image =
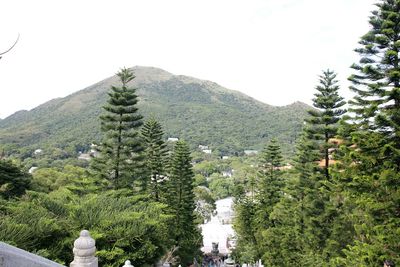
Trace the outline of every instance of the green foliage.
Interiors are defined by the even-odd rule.
[[[399,208],[400,198],[399,190],[400,150],[400,100],[399,51],[398,40],[400,33],[400,1],[382,0],[377,5],[379,10],[373,12],[370,20],[371,30],[359,41],[362,47],[356,50],[361,56],[360,62],[352,66],[356,73],[349,78],[353,83],[352,90],[357,94],[350,103],[352,114],[339,122],[340,117],[344,112],[341,108],[344,103],[337,93],[338,87],[335,80],[335,73],[328,71],[323,73],[314,102],[315,110],[311,111],[305,130],[298,143],[296,156],[294,160],[295,169],[290,173],[283,190],[284,194],[277,203],[269,205],[269,216],[256,220],[258,202],[250,197],[241,197],[236,207],[237,215],[235,226],[239,237],[238,241],[239,257],[247,257],[247,261],[253,261],[262,254],[264,265],[269,266],[382,266],[385,259],[390,259],[398,263],[400,252],[398,238],[400,222]],[[341,139],[335,147],[336,166],[330,166],[329,161],[333,146],[328,140],[339,135]],[[317,166],[322,157],[324,162],[322,169]],[[250,250],[259,254],[251,254],[244,244],[248,244]],[[263,229],[261,235],[257,234],[257,229]]]
[[[224,177],[220,175],[214,174],[210,177],[209,182],[209,187],[211,191],[214,198],[217,199],[222,199],[227,197],[232,196],[234,188],[234,183],[233,178],[229,177]]]
[[[355,50],[360,54],[360,62],[352,66],[355,73],[348,79],[354,84],[349,88],[357,94],[351,102],[352,106],[351,110],[357,115],[354,118],[359,128],[363,130],[375,130],[380,132],[385,140],[386,148],[386,156],[396,163],[400,169],[400,143],[399,139],[400,119],[400,113],[399,109],[400,101],[400,75],[399,54],[398,39],[400,34],[399,21],[399,15],[400,7],[398,1],[386,0],[381,0],[377,5],[379,9],[374,12],[370,19],[371,28],[369,32],[361,38],[360,43],[361,47]]]
[[[170,165],[168,187],[167,201],[171,213],[174,217],[174,222],[171,228],[172,238],[174,241],[174,245],[178,246],[177,255],[181,264],[187,264],[192,262],[194,256],[198,255],[202,240],[201,235],[195,223],[195,196],[193,190],[194,174],[192,168],[189,146],[183,141],[178,141],[175,146]]]
[[[263,143],[272,137],[276,137],[282,145],[283,153],[288,154],[293,152],[292,146],[301,130],[301,125],[309,106],[302,103],[296,103],[282,107],[273,107],[257,101],[247,96],[234,91],[228,90],[214,83],[183,76],[176,76],[155,68],[136,67],[134,70],[137,77],[132,82],[134,87],[138,87],[137,92],[140,100],[137,106],[144,117],[149,118],[151,114],[156,114],[159,121],[164,127],[165,135],[169,137],[177,137],[188,141],[194,148],[201,144],[210,146],[219,155],[242,153],[246,149],[254,149],[261,150]],[[5,119],[0,121],[0,151],[4,150],[7,155],[17,155],[23,158],[32,156],[31,152],[38,148],[46,149],[55,148],[61,149],[70,157],[77,157],[79,151],[89,151],[91,142],[101,142],[100,118],[101,108],[109,97],[107,93],[110,87],[118,83],[118,77],[114,76],[64,98],[60,98],[49,101],[30,111],[21,111]]]
[[[120,188],[132,185],[141,173],[142,153],[143,150],[138,130],[142,123],[142,116],[138,114],[136,89],[128,87],[127,84],[135,78],[131,70],[127,69],[122,69],[117,74],[123,87],[118,87],[112,86],[107,103],[103,108],[106,112],[101,117],[101,129],[104,134],[104,139],[97,148],[100,155],[92,160],[92,168],[103,178],[110,180],[112,184],[115,188]]]
[[[207,186],[207,180],[203,175],[199,174],[195,174],[194,179],[194,185],[197,186]]]
[[[25,190],[29,188],[31,180],[31,176],[29,174],[25,173],[10,161],[0,159],[0,197],[7,199],[20,196],[25,193]]]
[[[353,227],[353,231],[354,240],[348,246],[343,255],[334,259],[334,262],[340,262],[343,266],[348,266],[358,261],[367,266],[372,266],[380,263],[387,259],[399,261],[398,232],[400,224],[398,204],[400,200],[399,187],[399,176],[396,163],[387,158],[383,153],[371,155],[370,152],[375,151],[384,150],[386,140],[379,132],[355,132],[353,135],[353,141],[357,142],[357,149],[350,147],[345,155],[343,167],[343,171],[336,177],[336,183],[342,185],[343,196],[347,198],[344,204],[344,208],[351,210],[349,219]]]
[[[270,259],[270,256],[265,253],[271,252],[278,248],[271,247],[271,245],[278,245],[272,243],[271,232],[276,232],[275,229],[277,225],[276,218],[272,216],[273,207],[283,198],[282,188],[283,184],[283,179],[282,172],[279,168],[282,164],[282,156],[280,151],[280,147],[274,139],[265,148],[260,158],[259,170],[256,174],[258,179],[251,175],[247,185],[245,185],[246,190],[242,193],[240,187],[236,188],[237,199],[235,207],[236,215],[234,225],[235,230],[238,236],[237,248],[236,251],[240,260],[248,262],[254,262],[263,257],[264,263]],[[282,242],[281,238],[278,242]]]
[[[144,114],[157,113],[166,128],[167,136],[185,138],[195,145],[209,145],[214,154],[205,156],[198,151],[193,163],[188,144],[178,141],[169,162],[165,162],[165,147],[161,125],[153,119],[148,120],[141,133],[146,144],[147,176],[156,180],[167,171],[166,204],[159,203],[160,188],[152,187],[153,197],[135,194],[127,188],[116,191],[106,191],[101,179],[96,179],[79,167],[72,167],[39,169],[33,176],[32,189],[16,201],[13,197],[22,195],[29,184],[20,170],[8,162],[0,161],[1,193],[7,192],[0,200],[0,239],[63,263],[71,261],[71,244],[82,228],[89,229],[96,240],[100,262],[104,266],[120,266],[127,257],[137,266],[154,264],[165,253],[178,257],[181,264],[188,264],[200,252],[201,236],[196,223],[209,219],[215,208],[215,199],[233,195],[235,200],[234,228],[238,238],[234,256],[241,262],[253,263],[261,257],[265,266],[381,266],[386,258],[400,263],[399,237],[400,233],[400,40],[400,2],[396,0],[381,0],[370,18],[371,30],[360,40],[360,61],[352,66],[356,73],[349,78],[356,96],[350,103],[353,114],[339,121],[344,112],[335,73],[328,70],[321,75],[313,103],[315,109],[310,111],[304,131],[299,135],[304,106],[298,103],[288,107],[276,108],[264,105],[240,94],[228,91],[212,83],[143,68],[135,69],[144,74],[147,70],[153,74],[139,78]],[[100,136],[92,130],[97,114],[93,111],[99,99],[106,99],[108,80],[69,97],[51,101],[30,112],[20,112],[0,122],[0,139],[7,154],[19,154],[25,164],[59,164],[80,150],[88,150],[87,144]],[[140,145],[136,130],[141,124],[141,117],[137,115],[136,96],[126,85],[134,77],[126,68],[118,75],[123,84],[122,88],[112,87],[109,103],[105,108],[109,113],[102,117],[102,127],[108,135],[99,150],[111,158],[101,157],[96,163],[107,163],[107,178],[123,177],[124,187],[139,175],[131,166],[118,170],[119,165],[140,165]],[[220,161],[217,156],[237,153],[250,148],[258,149],[265,140],[270,141],[260,157],[232,158]],[[283,159],[277,140],[282,144],[284,155],[290,153],[289,145],[297,139],[293,171],[281,171]],[[33,145],[37,140],[46,146],[47,155],[32,156],[33,147],[19,148],[11,143]],[[330,166],[332,147],[335,151],[336,166]],[[51,125],[44,118],[50,112],[55,115]],[[338,135],[341,141],[334,145],[328,141]],[[233,177],[222,177],[224,171],[230,171]],[[50,163],[52,157],[60,161]],[[131,141],[121,142],[126,136]],[[322,158],[323,169],[318,164]],[[58,142],[54,149],[47,149]]]
[[[374,11],[370,18],[371,30],[361,38],[360,42],[361,47],[355,50],[360,54],[360,61],[352,66],[355,72],[349,79],[353,84],[350,89],[357,94],[350,103],[354,115],[349,122],[354,130],[350,135],[352,144],[345,149],[343,164],[343,175],[337,176],[337,183],[342,185],[343,194],[348,200],[345,204],[354,208],[350,218],[354,228],[354,242],[350,243],[344,252],[345,256],[340,257],[335,260],[344,266],[349,266],[357,262],[362,265],[371,266],[381,265],[384,259],[390,259],[400,263],[400,252],[397,235],[400,224],[399,208],[400,198],[399,190],[400,150],[400,102],[399,49],[397,44],[400,34],[400,1],[382,0],[377,4],[378,10]]]
[[[97,253],[101,266],[121,266],[126,259],[130,259],[135,265],[141,266],[154,263],[161,257],[168,243],[167,228],[172,216],[164,214],[165,206],[159,203],[152,202],[143,196],[128,196],[121,192],[110,192],[100,195],[90,195],[80,196],[75,194],[67,189],[60,189],[47,194],[43,193],[29,192],[21,201],[8,204],[0,202],[0,239],[23,249],[36,252],[49,258],[65,264],[72,261],[71,243],[79,236],[79,231],[83,229],[90,230],[92,237],[96,239]]]
[[[287,174],[280,171],[282,164],[282,156],[276,140],[272,140],[264,150],[261,156],[259,178],[255,190],[247,191],[248,196],[241,194],[236,208],[237,216],[235,226],[238,236],[238,248],[239,258],[252,257],[251,262],[261,258],[266,266],[323,266],[332,258],[339,254],[349,240],[343,240],[341,230],[346,233],[345,238],[351,236],[351,227],[345,217],[338,215],[341,202],[333,202],[336,194],[330,181],[330,174],[327,167],[324,175],[317,164],[322,157],[329,166],[329,150],[332,146],[328,141],[337,135],[339,118],[345,111],[339,108],[345,104],[337,94],[338,88],[334,72],[326,71],[321,77],[314,102],[315,110],[311,110],[306,126],[298,141],[296,155],[294,159],[294,170]],[[254,250],[254,254],[247,253],[245,247],[249,247]],[[332,222],[338,223],[332,226]],[[244,255],[239,249],[243,249]]]
[[[259,242],[256,235],[256,228],[255,221],[256,205],[252,198],[245,195],[235,201],[235,211],[234,228],[238,238],[237,242],[237,246],[235,250],[238,259],[242,262],[255,262],[261,255],[259,248]]]
[[[334,147],[334,144],[328,141],[332,138],[336,137],[339,125],[338,122],[346,110],[340,108],[346,103],[338,94],[339,86],[337,85],[336,74],[328,69],[320,77],[320,84],[316,88],[317,92],[313,101],[313,105],[317,110],[309,110],[310,117],[306,119],[307,125],[305,129],[310,140],[314,141],[315,149],[320,151],[320,159],[324,159],[325,178],[329,181],[329,162],[330,158],[329,149]]]
[[[270,214],[275,204],[279,202],[279,201],[282,196],[282,189],[283,183],[281,175],[279,168],[282,164],[282,157],[280,147],[274,138],[265,148],[262,154],[260,170],[259,171],[258,192],[257,196],[258,204],[256,214],[256,220],[263,224],[263,229],[264,229],[274,224],[274,222],[270,220]]]
[[[209,221],[215,210],[216,209],[215,200],[209,188],[208,188],[204,186],[198,186],[194,188],[194,192],[196,205],[196,209],[195,210],[198,216],[197,221],[198,224],[201,224],[205,221]]]
[[[150,118],[144,125],[141,131],[143,137],[145,150],[145,162],[147,174],[150,180],[146,180],[145,185],[149,184],[151,188],[150,191],[155,200],[158,201],[165,197],[162,196],[164,186],[164,182],[166,174],[165,166],[167,162],[167,152],[166,145],[163,139],[164,132],[163,132],[161,124],[157,122],[154,118]]]
[[[31,188],[35,191],[48,193],[62,188],[66,188],[76,194],[81,195],[85,194],[98,192],[103,185],[96,179],[90,176],[86,169],[79,167],[70,165],[66,165],[60,170],[53,168],[41,168],[33,172],[32,184]]]

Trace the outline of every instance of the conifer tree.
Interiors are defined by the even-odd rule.
[[[257,233],[257,224],[255,220],[256,204],[254,200],[250,197],[245,194],[243,194],[235,198],[235,209],[234,228],[236,235],[238,239],[236,249],[241,262],[253,262],[260,258],[263,252],[260,247],[258,238]]]
[[[269,227],[263,234],[263,259],[265,264],[269,266],[309,266],[312,261],[316,263],[320,262],[316,248],[317,241],[320,237],[321,228],[316,224],[319,222],[318,217],[321,213],[321,210],[316,208],[320,198],[318,195],[318,181],[321,177],[317,162],[320,152],[315,150],[314,142],[308,138],[308,135],[304,130],[296,146],[296,155],[294,159],[294,170],[290,172],[290,178],[286,180],[285,187],[281,189],[284,193],[281,197],[278,203],[273,206],[268,219],[274,222],[273,227]]]
[[[268,173],[271,178],[275,177],[278,172],[279,174],[279,167],[281,167],[282,163],[282,155],[280,149],[280,147],[276,140],[277,139],[272,139],[270,142],[264,149],[262,157],[262,162],[264,169],[264,171]]]
[[[312,199],[312,195],[314,194],[316,186],[316,181],[315,177],[318,177],[319,171],[316,162],[319,158],[319,154],[313,149],[314,147],[313,142],[307,138],[307,134],[304,130],[296,146],[296,155],[294,159],[294,163],[295,171],[294,178],[289,184],[287,190],[288,194],[292,197],[296,206],[298,218],[298,229],[300,235],[304,235],[305,231],[307,217],[311,212],[308,211],[308,207],[307,200]]]
[[[330,149],[335,145],[330,140],[338,135],[339,121],[346,110],[340,108],[346,103],[338,93],[339,87],[337,84],[336,75],[333,71],[327,70],[320,75],[319,85],[316,86],[317,93],[314,94],[313,105],[316,109],[308,111],[311,117],[305,120],[306,124],[303,131],[303,136],[298,145],[297,157],[295,166],[297,175],[293,189],[291,193],[297,201],[297,210],[299,226],[299,235],[303,244],[302,253],[305,255],[302,260],[302,265],[307,265],[314,264],[319,265],[328,260],[329,256],[325,254],[325,248],[332,231],[332,227],[331,223],[337,215],[335,206],[332,203],[332,178],[329,168],[330,156]],[[322,169],[315,163],[323,161]]]
[[[195,198],[193,190],[194,175],[192,167],[190,152],[188,145],[183,141],[178,141],[175,146],[173,154],[171,158],[169,175],[167,201],[171,211],[174,216],[174,223],[171,229],[175,245],[179,247],[177,254],[180,258],[180,262],[185,265],[191,262],[195,256],[199,253],[199,249],[202,241],[201,235],[195,223]]]
[[[258,220],[263,221],[262,225],[264,229],[273,222],[269,222],[269,216],[274,206],[279,200],[282,195],[282,177],[280,177],[280,172],[279,168],[282,164],[282,157],[280,147],[275,139],[272,139],[268,145],[264,149],[262,156],[261,168],[259,173],[261,177],[260,178],[258,199],[259,203],[258,211],[257,212],[258,216]]]
[[[102,177],[110,180],[115,188],[119,188],[127,186],[132,186],[133,182],[141,175],[143,165],[142,160],[142,143],[139,137],[139,128],[142,124],[142,116],[138,114],[136,89],[128,86],[128,83],[136,78],[130,69],[123,68],[117,74],[122,85],[122,87],[112,86],[107,103],[103,108],[106,113],[100,117],[101,123],[101,129],[104,134],[103,140],[98,147],[99,157],[93,160],[92,167]]]
[[[399,1],[391,0],[382,0],[377,5],[380,9],[373,12],[370,20],[371,28],[369,32],[361,38],[360,45],[362,46],[354,50],[359,53],[361,58],[359,62],[352,65],[356,73],[348,78],[354,84],[349,88],[357,94],[350,103],[352,107],[351,111],[356,112],[355,120],[361,130],[373,130],[381,133],[384,140],[384,150],[370,152],[380,154],[384,153],[384,159],[389,159],[395,163],[398,171],[400,168],[400,61],[399,57],[400,45],[400,5]]]
[[[316,142],[316,148],[322,152],[320,157],[324,159],[324,168],[326,181],[330,179],[329,174],[329,150],[333,145],[328,141],[337,135],[338,123],[341,117],[346,111],[340,108],[346,103],[338,93],[339,87],[335,79],[337,75],[328,69],[329,70],[323,72],[320,76],[320,84],[316,86],[317,93],[314,95],[313,104],[316,110],[309,110],[310,118],[306,120],[308,124],[306,130],[308,133],[310,138]]]
[[[14,197],[18,197],[24,194],[25,190],[29,188],[31,181],[31,176],[27,173],[25,173],[11,162],[12,161],[4,160],[0,159],[0,197],[7,199]]]
[[[320,75],[319,83],[316,87],[317,93],[314,94],[313,105],[316,109],[309,111],[310,118],[306,119],[306,124],[304,130],[306,135],[300,144],[296,167],[298,174],[298,186],[297,190],[301,197],[297,207],[300,223],[300,235],[305,245],[303,252],[307,256],[303,258],[303,265],[310,265],[312,262],[321,264],[329,260],[329,255],[325,254],[327,242],[332,232],[332,222],[338,215],[335,207],[332,202],[332,176],[329,167],[330,163],[330,149],[336,145],[330,140],[338,135],[339,122],[342,116],[347,111],[341,108],[346,104],[342,97],[338,94],[339,87],[336,78],[336,73],[328,69]],[[318,161],[323,162],[322,167],[323,173],[321,173],[316,164],[316,157],[320,157]]]
[[[165,167],[166,163],[167,151],[166,145],[163,139],[164,132],[163,132],[161,124],[152,116],[148,121],[146,121],[141,131],[143,137],[145,150],[145,157],[147,176],[149,177],[149,181],[146,182],[150,184],[151,189],[150,190],[152,195],[156,201],[160,201],[166,173]]]
[[[360,56],[359,62],[351,65],[355,73],[348,78],[352,83],[350,89],[357,94],[351,102],[351,111],[355,114],[352,119],[355,130],[352,134],[352,149],[344,156],[348,163],[340,178],[343,183],[350,202],[356,204],[351,216],[355,231],[354,240],[345,251],[346,256],[338,260],[343,265],[352,265],[375,266],[382,265],[383,259],[390,258],[400,263],[400,253],[398,235],[400,222],[400,130],[400,0],[382,0],[376,5],[378,9],[372,12],[369,22],[371,27],[368,33],[361,37],[360,47],[355,50]]]

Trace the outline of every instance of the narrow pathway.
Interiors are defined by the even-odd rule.
[[[211,253],[212,247],[212,243],[214,242],[219,244],[218,248],[220,253],[226,255],[230,253],[227,243],[228,237],[234,237],[234,231],[232,225],[233,215],[233,211],[232,204],[233,206],[233,201],[232,197],[227,198],[216,201],[216,208],[217,214],[211,218],[211,220],[205,224],[202,224],[201,226],[203,238],[203,244],[202,251],[205,253]]]

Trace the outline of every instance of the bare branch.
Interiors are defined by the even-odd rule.
[[[1,56],[7,53],[11,50],[12,50],[19,40],[20,34],[18,34],[18,36],[16,40],[12,46],[7,50],[3,52],[0,52],[0,58],[1,60]]]

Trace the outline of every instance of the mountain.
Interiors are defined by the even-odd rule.
[[[284,151],[290,152],[302,126],[303,121],[310,106],[300,102],[281,107],[272,106],[258,101],[237,91],[229,90],[213,82],[180,75],[174,75],[158,68],[137,66],[133,68],[136,77],[131,85],[138,88],[137,92],[139,96],[139,111],[145,118],[152,114],[162,123],[167,137],[176,137],[185,139],[194,147],[200,145],[208,145],[212,150],[217,150],[222,154],[230,154],[248,149],[255,149],[260,150],[270,138],[275,137],[282,143]],[[66,97],[51,100],[29,111],[20,111],[0,121],[0,143],[7,149],[18,148],[30,152],[38,148],[51,147],[69,151],[78,151],[87,150],[91,143],[100,139],[100,125],[98,117],[103,112],[101,107],[105,104],[110,85],[119,85],[117,77],[113,76]]]

